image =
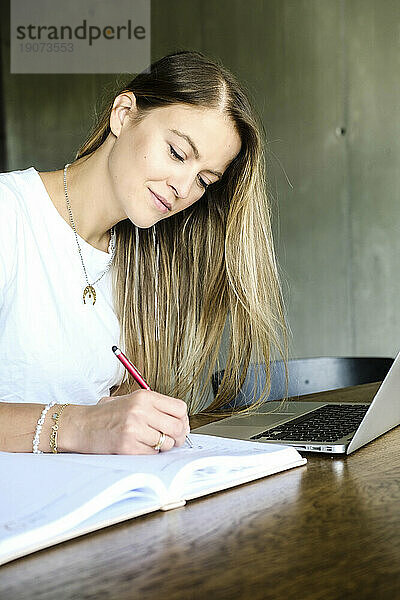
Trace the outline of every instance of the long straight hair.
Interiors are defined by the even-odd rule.
[[[287,366],[288,344],[282,297],[271,229],[271,213],[264,152],[265,130],[244,89],[233,74],[221,64],[200,52],[184,50],[167,55],[151,65],[150,71],[141,73],[113,92],[86,142],[77,151],[76,160],[95,152],[110,134],[110,116],[115,96],[126,91],[132,91],[136,98],[139,122],[154,109],[175,104],[213,109],[232,121],[241,139],[241,149],[220,180],[210,185],[199,200],[184,210],[146,229],[137,228],[128,218],[116,224],[116,248],[112,269],[114,307],[121,327],[120,346],[141,371],[151,388],[163,394],[186,400],[189,414],[215,410],[236,397],[245,379],[251,358],[255,366],[263,364],[267,379],[260,394],[254,393],[250,410],[267,398],[270,391],[270,360],[280,357]],[[130,393],[135,385],[132,376],[126,373],[112,396]],[[219,352],[226,323],[229,327],[229,344],[226,364],[220,365]],[[221,369],[225,372],[216,396],[210,405],[211,378],[214,372]]]

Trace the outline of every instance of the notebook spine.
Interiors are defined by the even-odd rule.
[[[186,504],[186,500],[182,499],[177,501],[167,503],[160,507],[160,510],[165,511],[166,511],[177,508],[182,507]]]

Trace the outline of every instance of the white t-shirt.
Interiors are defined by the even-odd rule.
[[[95,284],[96,298],[95,305],[86,295],[86,304],[83,303],[83,291],[87,284],[74,232],[57,211],[36,169],[30,168],[0,174],[0,401],[15,402],[47,403],[54,398],[58,403],[95,404],[102,397],[109,394],[109,389],[122,381],[125,369],[111,350],[113,345],[120,346],[120,326],[112,304],[111,269]],[[105,269],[112,255],[95,248],[78,235],[80,245],[89,283],[93,283]]]

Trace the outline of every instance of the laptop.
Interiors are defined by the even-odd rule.
[[[400,351],[374,397],[371,403],[339,402],[335,403],[289,400],[282,406],[282,401],[266,401],[250,414],[231,416],[192,430],[195,433],[293,446],[300,451],[341,454],[349,454],[400,424]]]

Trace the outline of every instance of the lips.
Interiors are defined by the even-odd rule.
[[[150,190],[159,200],[162,204],[163,204],[170,210],[172,210],[172,207],[170,203],[164,198],[156,193],[152,190]]]

